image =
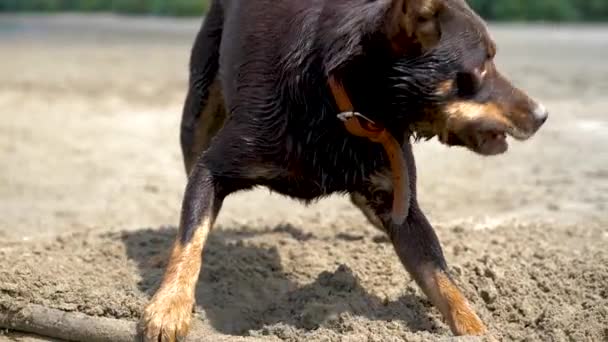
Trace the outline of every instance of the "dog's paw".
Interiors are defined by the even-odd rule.
[[[481,320],[471,309],[466,302],[463,306],[454,309],[449,320],[450,325],[456,336],[485,336],[487,333],[487,329]]]
[[[142,341],[147,342],[157,341],[167,342],[184,341],[188,332],[192,315],[192,310],[194,299],[190,296],[169,291],[164,291],[160,289],[145,309],[143,314],[139,323],[139,331]]]

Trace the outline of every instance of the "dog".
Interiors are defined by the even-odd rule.
[[[175,341],[187,336],[194,303],[194,290],[201,267],[203,248],[224,200],[229,194],[257,186],[265,186],[276,192],[307,202],[336,193],[347,194],[372,224],[386,233],[406,270],[440,311],[455,335],[484,335],[488,330],[451,278],[438,238],[419,206],[416,197],[416,169],[411,144],[417,140],[434,138],[449,146],[461,146],[484,156],[503,154],[508,148],[507,136],[520,140],[531,138],[548,118],[547,110],[509,82],[497,69],[494,61],[496,47],[483,20],[462,0],[213,0],[206,18],[195,40],[191,55],[189,88],[183,111],[180,139],[188,180],[183,201],[179,230],[160,286],[141,316],[140,331],[144,341]]]

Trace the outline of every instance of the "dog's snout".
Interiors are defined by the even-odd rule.
[[[533,112],[533,116],[536,124],[536,129],[540,128],[547,120],[549,115],[548,111],[545,106],[541,104],[537,104],[537,105]]]

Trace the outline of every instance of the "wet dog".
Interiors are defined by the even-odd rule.
[[[501,75],[494,64],[496,47],[484,23],[463,0],[248,0],[214,0],[192,49],[189,87],[182,118],[181,141],[188,181],[183,202],[179,231],[160,287],[143,313],[140,325],[145,341],[173,341],[187,334],[194,302],[194,290],[202,263],[201,253],[225,197],[234,192],[260,185],[306,202],[335,193],[347,193],[373,225],[386,232],[405,268],[443,315],[455,335],[483,335],[487,329],[451,279],[438,239],[416,201],[416,171],[411,145],[412,140],[435,137],[448,146],[463,146],[481,155],[496,155],[508,150],[507,136],[522,140],[531,137],[547,119],[547,111]]]

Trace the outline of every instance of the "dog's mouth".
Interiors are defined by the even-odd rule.
[[[449,146],[463,146],[479,154],[488,156],[501,154],[506,152],[509,146],[508,137],[511,137],[517,140],[524,140],[530,137],[516,128],[505,125],[500,125],[494,124],[493,127],[479,128],[477,124],[472,123],[457,131],[448,130],[439,136],[439,140],[443,143]]]

